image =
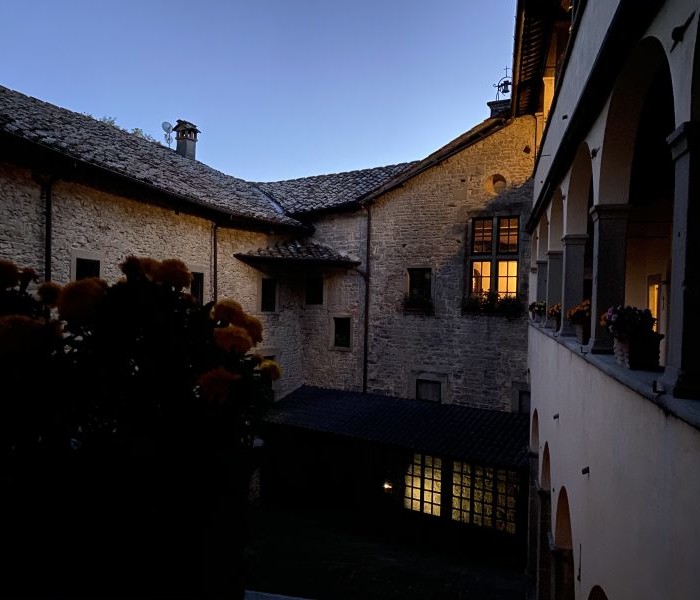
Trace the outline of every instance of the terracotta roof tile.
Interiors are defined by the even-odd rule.
[[[236,257],[247,262],[273,262],[278,261],[283,262],[347,264],[349,266],[359,262],[330,248],[311,241],[292,240],[285,242],[279,242],[271,246],[246,253],[236,253]]]

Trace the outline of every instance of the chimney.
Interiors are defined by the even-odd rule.
[[[186,158],[194,160],[197,140],[197,134],[200,132],[195,125],[187,121],[178,119],[176,125],[173,129],[176,133],[176,152]]]
[[[501,116],[507,116],[507,114],[510,109],[510,99],[506,99],[502,100],[498,100],[489,102],[486,103],[490,109],[490,117],[493,118]]]

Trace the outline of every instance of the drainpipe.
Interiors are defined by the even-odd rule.
[[[363,382],[362,389],[363,393],[367,393],[368,381],[368,363],[369,341],[369,319],[370,297],[370,273],[371,269],[370,254],[371,228],[371,213],[370,206],[368,203],[365,207],[367,211],[366,230],[365,270],[364,276],[365,286],[364,319],[364,330]]]
[[[34,173],[34,180],[40,185],[40,197],[44,204],[45,221],[44,270],[44,281],[52,281],[52,228],[53,222],[52,215],[53,211],[52,194],[52,187],[57,178],[52,175],[40,174]]]
[[[218,299],[218,246],[217,242],[218,234],[218,224],[213,221],[211,232],[212,274],[213,300],[215,303]]]

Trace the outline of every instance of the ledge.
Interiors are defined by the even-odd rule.
[[[574,336],[560,335],[555,334],[553,330],[530,320],[530,327],[570,350],[575,355],[596,367],[610,377],[651,401],[664,411],[671,414],[700,431],[700,401],[676,398],[664,391],[656,389],[656,383],[663,374],[663,369],[655,371],[630,370],[617,364],[615,357],[611,354],[595,354],[587,352]]]

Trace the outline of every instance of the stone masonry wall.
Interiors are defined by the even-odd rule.
[[[303,340],[304,383],[322,387],[362,391],[364,344],[364,264],[360,264],[356,269],[327,270],[323,273],[324,281],[324,305],[304,305],[304,289],[302,284],[299,290],[300,306],[300,324]],[[315,230],[312,240],[329,247],[356,260],[362,260],[365,252],[366,218],[362,210],[351,213],[342,213],[326,216],[314,223]],[[333,347],[334,316],[351,317],[351,348],[347,350]]]
[[[519,295],[526,302],[530,244],[524,231],[524,225],[531,201],[531,184],[526,181],[532,170],[533,152],[525,149],[533,144],[533,119],[523,117],[410,180],[400,188],[386,194],[372,206],[370,334],[369,391],[415,398],[417,377],[442,382],[442,401],[509,411],[518,389],[526,386],[527,317],[512,322],[502,317],[463,313],[461,306],[465,291],[467,249],[469,242],[468,225],[472,217],[490,215],[520,215]],[[428,267],[432,269],[435,312],[432,316],[403,313],[402,300],[407,290],[407,267]],[[493,188],[492,177],[495,173],[506,179],[506,189],[499,194]]]

